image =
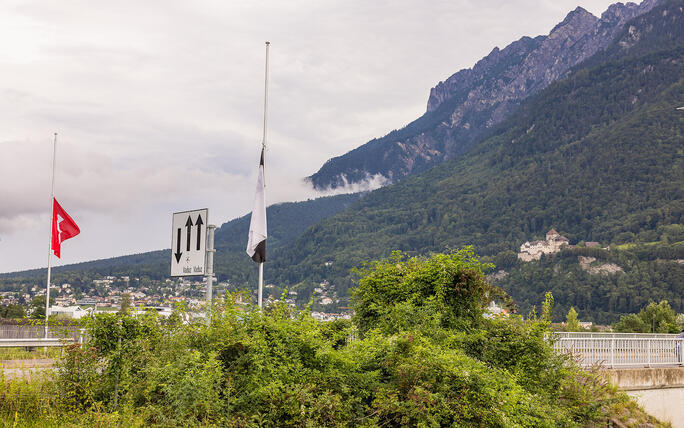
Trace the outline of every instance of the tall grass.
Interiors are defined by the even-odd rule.
[[[27,350],[21,347],[14,347],[12,348],[0,348],[0,361],[5,360],[34,359],[51,359],[60,358],[63,354],[63,349],[60,347],[44,347],[36,348],[33,350]]]
[[[110,428],[115,427],[144,427],[142,420],[131,412],[116,413],[108,413],[103,411],[101,406],[96,403],[86,412],[67,411],[59,404],[58,386],[53,377],[47,372],[27,378],[19,378],[9,379],[0,369],[0,428],[29,428],[38,427],[42,428],[85,427]]]

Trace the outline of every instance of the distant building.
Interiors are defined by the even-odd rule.
[[[58,306],[64,307],[69,306],[74,302],[73,298],[69,296],[65,296],[63,297],[59,297],[55,298],[54,303]]]
[[[50,306],[50,315],[64,314],[74,319],[79,319],[90,314],[93,309],[91,308],[87,309],[83,309],[79,306]]]
[[[143,314],[147,312],[157,312],[161,316],[168,318],[173,312],[173,308],[169,307],[159,306],[147,306],[143,307],[137,308],[133,312],[134,315],[139,315]]]
[[[600,246],[599,242],[590,241],[585,243],[585,247],[589,248],[594,247],[598,247]]]
[[[560,251],[562,247],[569,245],[569,240],[560,234],[553,228],[547,232],[545,241],[538,241],[526,242],[520,246],[520,251],[518,254],[518,258],[523,261],[528,262],[534,260],[539,260],[543,254],[552,254]]]
[[[95,305],[98,301],[98,300],[92,297],[84,297],[76,302],[78,306],[79,305]]]
[[[496,302],[492,301],[483,315],[485,318],[506,317],[508,316],[508,310],[499,306]]]
[[[327,313],[312,311],[311,316],[316,319],[322,321],[333,321],[339,319],[351,319],[351,314],[347,313]]]

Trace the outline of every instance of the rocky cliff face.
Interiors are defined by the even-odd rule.
[[[599,19],[580,7],[574,10],[546,36],[524,37],[501,50],[497,48],[470,69],[461,70],[431,89],[426,113],[403,129],[374,140],[344,155],[330,160],[316,173],[307,179],[318,189],[332,188],[362,181],[380,175],[391,181],[428,168],[438,163],[461,154],[490,128],[504,119],[526,98],[544,88],[567,73],[569,69],[607,47],[628,21],[651,10],[659,0],[644,0],[640,5],[616,3],[610,6]]]
[[[648,11],[656,4],[657,0],[646,0],[640,5],[618,3],[610,6],[599,19],[580,7],[573,11],[546,36],[536,37],[537,45],[521,45],[524,38],[500,51],[496,48],[471,69],[462,70],[436,86],[431,91],[427,107],[428,112],[435,111],[444,101],[453,97],[463,90],[468,92],[467,101],[456,109],[462,111],[468,108],[478,108],[474,101],[491,105],[498,102],[522,99],[538,91],[565,74],[568,69],[601,50],[606,48],[627,21]],[[510,63],[511,57],[520,59]]]

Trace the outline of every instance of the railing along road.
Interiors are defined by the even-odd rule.
[[[608,368],[637,367],[684,366],[684,339],[675,335],[657,334],[585,333],[554,333],[554,348],[561,353],[572,354],[583,367],[600,366]]]
[[[77,342],[82,342],[83,338],[83,333],[80,328],[72,326],[50,326],[46,337],[44,326],[34,325],[0,325],[0,347],[42,347],[47,346],[51,347],[58,346],[63,346]]]

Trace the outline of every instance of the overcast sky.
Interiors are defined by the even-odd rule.
[[[501,48],[523,36],[546,34],[579,4],[597,16],[612,2],[601,0],[531,0],[371,1],[367,0],[265,1],[46,1],[3,0],[0,9],[0,272],[47,266],[53,132],[58,132],[56,198],[81,227],[81,235],[64,243],[58,265],[170,247],[171,212],[207,207],[211,223],[218,225],[251,211],[263,125],[264,40],[271,41],[269,144],[266,161],[268,204],[316,196],[300,181],[330,159],[409,122],[424,113],[430,88],[462,68],[468,68],[496,47]]]

